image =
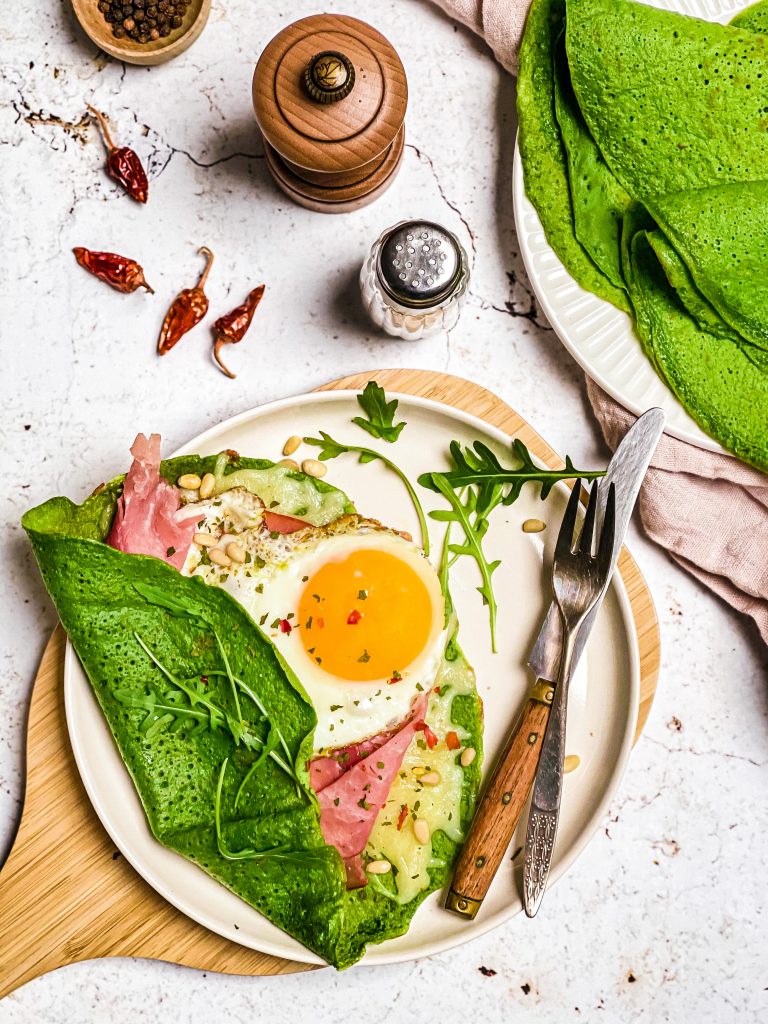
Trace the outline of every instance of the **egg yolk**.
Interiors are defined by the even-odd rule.
[[[414,568],[396,556],[382,550],[360,549],[342,560],[325,563],[307,582],[299,603],[299,633],[308,655],[324,670],[340,678],[357,681],[388,680],[396,682],[406,667],[420,654],[430,639],[434,621],[433,602],[426,584]]]

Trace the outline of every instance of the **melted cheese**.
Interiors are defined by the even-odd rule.
[[[400,771],[392,786],[387,802],[379,813],[364,853],[370,860],[388,859],[396,870],[394,874],[398,903],[407,903],[430,884],[428,869],[441,863],[433,860],[432,841],[422,845],[417,840],[413,830],[414,817],[423,818],[429,825],[430,835],[441,829],[450,840],[458,842],[463,839],[461,824],[461,801],[464,771],[459,762],[460,751],[447,748],[445,737],[450,730],[456,732],[463,747],[469,735],[451,720],[452,699],[457,695],[473,693],[475,689],[474,673],[461,656],[453,662],[443,661],[436,683],[441,692],[431,694],[426,722],[440,740],[432,751],[426,747],[423,733],[418,733],[406,752]],[[423,785],[419,780],[419,771],[438,771],[441,781],[435,786]],[[403,805],[408,806],[408,815],[401,829],[396,828]]]

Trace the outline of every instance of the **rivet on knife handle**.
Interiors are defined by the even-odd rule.
[[[552,684],[540,681],[536,685],[501,755],[475,813],[469,833],[459,856],[445,906],[465,918],[473,919],[478,911],[510,843],[533,782],[553,695]]]

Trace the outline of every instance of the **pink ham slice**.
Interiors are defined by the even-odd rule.
[[[284,534],[290,534],[310,526],[310,524],[300,519],[290,516],[278,514],[270,511],[265,511],[263,515],[264,523],[269,531]]]
[[[327,844],[335,846],[345,861],[358,855],[363,851],[379,811],[385,804],[393,781],[399,770],[405,753],[413,738],[420,720],[426,713],[428,694],[424,693],[416,702],[410,720],[373,752],[356,763],[334,781],[322,788],[317,797],[321,811],[320,826]]]
[[[181,504],[178,489],[161,478],[159,472],[161,439],[159,434],[153,434],[148,438],[139,433],[130,449],[134,460],[124,480],[123,493],[118,500],[116,514],[106,542],[111,546],[127,553],[150,555],[161,559],[178,569],[182,567],[194,533],[197,515],[193,510],[185,520],[175,518]]]
[[[309,767],[311,784],[315,792],[319,794],[324,788],[333,782],[363,759],[384,745],[402,727],[402,725],[360,742],[338,749],[331,755],[319,757],[312,760]]]

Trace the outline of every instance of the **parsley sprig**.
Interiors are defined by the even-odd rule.
[[[387,400],[384,389],[380,387],[376,381],[369,381],[362,393],[357,396],[357,400],[366,415],[367,419],[357,416],[352,421],[373,436],[392,443],[396,441],[405,426],[405,422],[394,424],[394,418],[399,403],[397,399]]]
[[[321,461],[327,461],[345,454],[357,454],[359,463],[364,464],[379,460],[398,476],[406,488],[413,504],[419,521],[422,540],[422,547],[425,555],[429,556],[429,539],[428,528],[423,508],[416,492],[410,481],[404,473],[395,463],[382,453],[366,447],[345,444],[334,439],[326,432],[321,430],[320,437],[304,437],[304,442],[310,445],[321,449],[318,456]]]

